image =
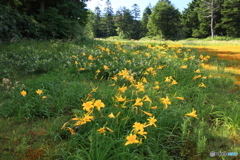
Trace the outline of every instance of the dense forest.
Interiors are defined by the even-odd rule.
[[[159,39],[165,39],[174,40],[190,38],[202,38],[219,36],[236,37],[240,37],[240,0],[192,0],[181,14],[169,0],[159,0],[154,6],[148,5],[141,16],[138,4],[133,4],[132,8],[121,7],[114,13],[110,0],[106,0],[106,6],[103,11],[97,6],[94,11],[86,9],[86,4],[87,0],[53,0],[49,1],[43,0],[5,0],[0,2],[0,39],[2,42],[23,39],[67,39],[104,38],[114,36],[127,39],[140,39],[144,37],[159,37]]]

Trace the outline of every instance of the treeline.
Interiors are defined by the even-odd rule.
[[[99,38],[104,38],[113,36],[117,36],[121,38],[132,39],[140,39],[144,37],[157,37],[163,39],[175,40],[189,38],[202,38],[218,36],[236,37],[240,37],[240,0],[194,0],[188,4],[187,8],[181,13],[176,8],[169,0],[159,0],[155,6],[147,6],[141,16],[139,7],[136,3],[129,9],[125,7],[121,7],[114,13],[110,0],[106,0],[106,6],[103,11],[97,6],[94,11],[85,9],[87,0],[53,0],[49,1],[43,0],[5,0],[0,2],[0,41],[6,41],[24,38],[41,39],[50,39],[54,38],[61,39],[82,38],[86,37]]]
[[[194,0],[188,4],[187,8],[181,13],[175,7],[169,0],[159,0],[156,5],[152,7],[149,4],[145,9],[140,20],[140,10],[138,5],[134,4],[131,9],[124,7],[119,8],[114,14],[110,0],[106,0],[106,9],[102,12],[99,7],[96,7],[94,11],[89,11],[89,16],[86,28],[89,35],[96,38],[114,36],[120,36],[121,38],[138,39],[148,36],[150,37],[157,36],[160,38],[176,40],[174,39],[197,38],[205,38],[210,36],[214,39],[214,36],[240,37],[240,0]]]
[[[16,40],[24,38],[39,39],[50,39],[57,38],[55,39],[72,38],[79,38],[83,37],[83,29],[87,21],[87,17],[88,13],[86,7],[85,0],[49,0],[5,0],[0,2],[0,41],[5,41]]]

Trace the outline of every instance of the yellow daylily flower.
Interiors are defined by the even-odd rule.
[[[167,66],[168,65],[165,65],[157,67],[157,69],[161,69]]]
[[[176,80],[173,80],[171,84],[171,85],[175,85],[178,84]]]
[[[196,75],[198,76],[194,76],[192,80],[196,80],[196,79],[201,77],[201,75]]]
[[[110,118],[115,118],[114,114],[112,112],[107,116]]]
[[[196,69],[198,70],[194,71],[194,73],[201,73],[200,69]]]
[[[141,81],[145,83],[148,83],[147,79],[144,77],[142,77]]]
[[[184,97],[174,97],[181,100],[184,100]]]
[[[39,95],[43,94],[43,91],[38,89],[38,90],[35,92]]]
[[[205,84],[203,83],[202,82],[199,86],[199,87],[203,87],[206,88]]]
[[[213,76],[211,74],[207,77],[209,78],[212,78]]]
[[[153,125],[156,127],[157,127],[155,123],[157,120],[156,121],[155,117],[150,117],[146,120],[148,120],[150,126]]]
[[[101,72],[99,69],[95,72],[98,74]]]
[[[91,55],[89,55],[88,58],[88,60],[94,60],[93,56]]]
[[[118,90],[119,91],[123,93],[127,90],[127,87],[125,86],[121,86],[123,87],[119,87]]]
[[[165,77],[165,82],[171,82],[171,80],[173,80],[172,76],[168,76],[170,77]]]
[[[114,96],[116,97],[118,102],[121,102],[126,100],[126,95],[124,98],[120,95],[118,96]]]
[[[87,101],[89,102],[86,102],[82,104],[83,108],[83,110],[86,110],[88,112],[92,110],[94,108],[93,103],[92,101]]]
[[[147,137],[144,135],[148,133],[144,131],[140,131],[136,133],[140,135],[141,135],[145,138]],[[138,142],[141,143],[143,142]]]
[[[159,99],[161,100],[161,104],[162,102],[165,106],[164,109],[167,109],[168,108],[168,104],[172,104],[171,103],[169,100],[168,96],[165,97],[167,98],[163,98]]]
[[[82,71],[86,69],[84,68],[79,68],[78,70]]]
[[[135,143],[139,143],[139,142],[136,138],[138,137],[135,135],[130,134],[130,135],[126,137],[127,141],[125,144],[126,145],[132,144]]]
[[[100,111],[100,108],[104,108],[105,106],[105,105],[101,100],[97,100],[94,102],[94,106],[97,107],[97,110]]]
[[[103,67],[105,70],[109,70],[108,66],[104,65]]]
[[[134,129],[135,134],[136,132],[144,130],[144,124],[138,123],[140,122],[135,122],[133,126],[132,126]]]
[[[155,106],[153,107],[150,108],[152,109],[157,109],[159,107]]]
[[[106,130],[105,131],[105,127],[103,127],[97,130],[97,131],[101,133],[105,134]]]
[[[140,89],[144,88],[144,84],[141,82],[137,82],[136,86],[135,84],[134,86],[138,89]]]
[[[142,106],[143,104],[144,103],[140,101],[143,101],[139,98],[137,98],[135,104],[133,105],[138,106]]]
[[[151,102],[151,100],[146,94],[142,99],[144,100],[142,101],[147,101]]]
[[[28,93],[24,90],[23,90],[19,93],[23,96],[26,96],[27,94]]]
[[[185,114],[186,116],[190,116],[198,119],[196,112],[197,111],[193,109],[195,108],[193,108],[191,113]]]
[[[184,65],[178,68],[182,69],[185,69],[189,66],[186,65]]]

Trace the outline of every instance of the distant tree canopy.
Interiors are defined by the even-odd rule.
[[[240,16],[240,0],[193,0],[183,12],[182,14],[182,18],[183,30],[187,38],[194,37],[200,38],[204,38],[209,36],[212,35],[235,37],[240,37],[240,20],[239,22]]]
[[[240,0],[192,0],[181,14],[171,2],[170,0],[160,0],[152,8],[150,4],[144,10],[142,16],[138,4],[133,4],[131,10],[125,7],[121,7],[114,13],[112,5],[110,0],[106,0],[106,6],[102,12],[98,5],[94,11],[89,11],[85,8],[87,0],[13,0],[0,1],[0,41],[6,41],[15,40],[23,38],[46,39],[82,38],[86,37],[97,38],[104,38],[112,36],[117,36],[128,39],[139,39],[146,36],[155,36],[173,40],[187,38],[205,38],[211,36],[219,36],[240,37]]]
[[[25,38],[77,38],[82,36],[82,32],[83,28],[87,22],[87,9],[85,9],[86,5],[84,1],[74,0],[53,0],[49,1],[43,0],[6,0],[0,3],[0,40],[4,41],[12,39]]]

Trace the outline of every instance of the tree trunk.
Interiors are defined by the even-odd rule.
[[[41,12],[44,12],[45,8],[45,1],[43,0],[40,2],[40,8]]]
[[[214,23],[214,0],[211,0],[211,37],[213,41],[214,37],[214,25],[213,27]]]

